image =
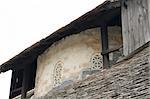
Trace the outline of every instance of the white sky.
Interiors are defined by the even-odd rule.
[[[44,38],[63,26],[67,25],[70,22],[74,20],[88,11],[94,8],[98,5],[105,1],[106,0],[0,0],[0,65],[14,56],[25,49],[41,39]],[[0,86],[0,99],[8,99],[8,89],[4,94],[4,90],[9,88],[4,87]],[[5,74],[1,74],[0,77],[0,82],[10,82],[10,76],[11,72]],[[7,84],[8,83],[4,84],[8,87],[9,87],[9,83]],[[3,78],[1,75],[8,75],[7,77],[3,76]]]

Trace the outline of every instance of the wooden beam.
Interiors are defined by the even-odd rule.
[[[104,22],[103,26],[101,26],[101,34],[102,48],[102,53],[106,52],[109,48],[108,39],[108,33],[107,26]],[[109,68],[110,67],[109,62],[109,53],[105,54],[101,54],[103,55],[103,64],[104,68]]]
[[[25,99],[26,98],[29,85],[29,81],[30,73],[30,69],[28,65],[24,70],[23,73],[24,71],[23,76],[22,88],[21,93],[21,99]]]
[[[22,90],[22,87],[18,88],[17,88],[13,90],[12,89],[12,93],[17,92]]]
[[[114,51],[119,51],[120,48],[123,48],[123,46],[119,46],[119,47],[112,48],[107,50],[105,50],[105,52],[100,53],[103,55],[109,53],[116,52]]]

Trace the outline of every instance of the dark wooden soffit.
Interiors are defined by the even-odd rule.
[[[14,57],[0,66],[0,72],[4,72],[11,69],[20,69],[26,66],[29,66],[33,61],[37,59],[37,57],[41,54],[49,47],[55,42],[62,39],[63,38],[70,35],[78,33],[86,29],[97,27],[100,27],[104,22],[108,22],[109,24],[110,19],[115,19],[118,15],[119,17],[121,12],[120,9],[120,2],[117,1],[113,2],[109,1],[105,1],[104,3],[98,6],[94,9],[88,12],[74,21],[51,34],[51,35],[41,40],[30,47],[26,49],[19,54]],[[114,22],[110,22],[109,26],[110,25],[112,25],[116,24],[115,21]],[[119,22],[118,24],[120,24]]]

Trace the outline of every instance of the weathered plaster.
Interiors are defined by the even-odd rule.
[[[51,90],[43,97],[36,98],[39,99],[150,99],[150,62],[148,61],[150,57],[150,51],[149,49],[150,47],[147,47],[143,49],[139,51],[139,50],[127,57],[123,60],[115,65],[109,69],[106,69],[102,71],[95,74],[91,75],[85,79],[79,81],[75,81],[72,83],[67,84],[69,85],[63,85],[63,84],[58,87]]]
[[[35,93],[35,97],[37,97],[44,96],[49,90],[58,85],[55,85],[54,74],[54,70],[57,62],[61,62],[63,67],[61,71],[63,73],[59,74],[58,72],[58,75],[61,75],[61,79],[60,77],[62,83],[68,81],[73,81],[82,79],[83,75],[82,77],[83,72],[89,69],[90,69],[91,65],[91,60],[90,60],[93,54],[96,53],[101,52],[101,46],[100,33],[100,29],[98,28],[93,28],[95,29],[91,29],[81,32],[81,33],[69,36],[57,42],[47,49],[42,55],[38,57],[38,63],[36,76]],[[120,28],[112,27],[114,28],[109,28],[109,39],[111,47],[116,47],[121,45],[122,40],[117,38],[121,38],[121,32]]]

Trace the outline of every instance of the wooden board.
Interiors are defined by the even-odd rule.
[[[150,41],[150,36],[149,19],[149,13],[148,15],[149,9],[149,5],[148,1],[149,3],[150,1],[146,0],[123,0],[122,3],[122,25],[123,41],[124,51],[124,55],[127,55],[135,50],[147,42]]]

